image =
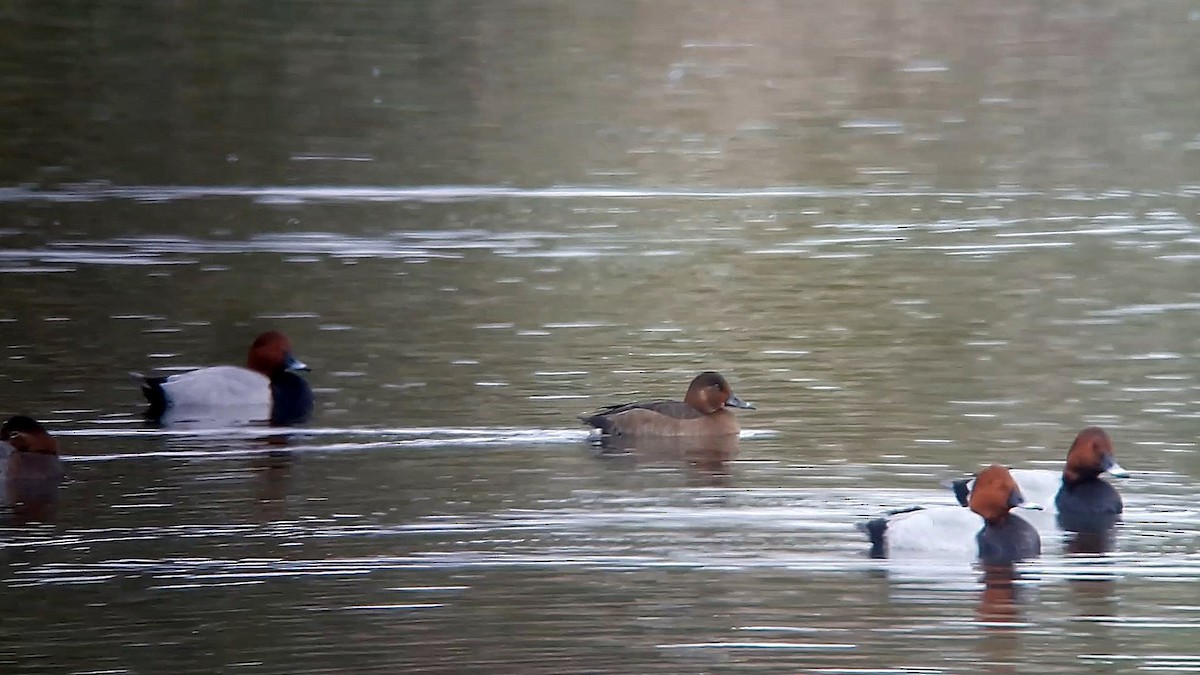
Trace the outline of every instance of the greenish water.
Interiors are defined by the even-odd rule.
[[[17,672],[1052,672],[1197,671],[1197,479],[1200,147],[1197,11],[1190,3],[777,2],[367,3],[14,3],[0,10],[0,346],[0,414],[34,414],[60,438],[69,476],[49,523],[0,527],[0,583],[6,596],[0,664]],[[937,482],[992,462],[1051,469],[1081,426],[1104,425],[1132,478],[1118,483],[1128,509],[1109,554],[1070,555],[1054,540],[1011,581],[959,563],[871,561],[854,522],[898,506],[951,502]],[[318,394],[313,422],[276,438],[254,430],[161,430],[144,427],[137,383],[129,374],[241,361],[252,335],[271,326],[288,332]],[[693,373],[719,369],[758,410],[741,414],[744,435],[734,447],[596,454],[574,416],[623,398],[680,396]]]

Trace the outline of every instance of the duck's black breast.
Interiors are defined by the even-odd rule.
[[[272,425],[287,426],[306,422],[311,415],[314,405],[312,389],[304,378],[290,371],[284,371],[271,376],[272,405],[270,421]]]
[[[1115,526],[1123,510],[1123,501],[1115,488],[1102,479],[1096,478],[1073,484],[1065,483],[1056,496],[1057,522],[1060,528],[1069,532],[1089,534],[1100,534],[1110,532]]]
[[[1008,564],[1041,555],[1040,537],[1033,526],[1019,516],[1010,515],[1002,524],[987,524],[977,535],[980,560],[986,564]]]
[[[1069,512],[1082,515],[1117,515],[1123,512],[1123,502],[1117,490],[1109,483],[1099,478],[1095,478],[1075,483],[1064,483],[1057,494],[1055,499],[1057,510],[1061,513]]]

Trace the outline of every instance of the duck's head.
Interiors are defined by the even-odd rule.
[[[1125,478],[1130,474],[1116,462],[1111,441],[1106,432],[1098,427],[1089,427],[1082,430],[1077,436],[1068,452],[1063,475],[1066,482],[1072,483],[1095,478],[1106,471],[1115,477]]]
[[[1001,465],[995,464],[986,468],[977,475],[969,497],[969,508],[988,522],[994,524],[1002,522],[1007,518],[1011,509],[1020,506],[1027,508],[1040,508],[1036,505],[1027,503],[1016,482],[1007,468]]]
[[[269,331],[259,335],[250,346],[247,362],[247,368],[269,376],[284,371],[310,370],[307,365],[295,358],[293,354],[289,338],[280,331]]]
[[[711,371],[701,373],[694,378],[690,384],[684,400],[691,407],[705,414],[711,414],[725,407],[749,409],[754,409],[754,406],[736,396],[727,381],[721,374]]]
[[[54,455],[58,455],[58,446],[56,441],[39,422],[28,416],[19,415],[9,418],[0,428],[0,441],[8,443],[17,451]]]

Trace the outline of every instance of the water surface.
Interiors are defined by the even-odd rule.
[[[7,597],[0,663],[23,672],[1038,672],[1200,671],[1200,608],[1188,592],[1200,576],[1196,455],[1200,136],[1195,9],[1187,3],[827,3],[406,3],[78,3],[65,11],[29,1],[3,11],[4,166],[0,168],[0,413],[33,413],[60,436],[70,475],[46,524],[9,517],[0,533],[0,581]],[[1066,554],[1057,540],[1009,577],[963,563],[872,561],[854,522],[894,507],[951,501],[938,482],[993,462],[1053,469],[1080,427],[1104,425],[1132,478],[1119,482],[1128,510],[1107,555]],[[254,333],[284,329],[313,371],[317,415],[302,429],[163,430],[146,427],[134,372],[160,373],[241,360]],[[598,454],[575,415],[627,398],[677,396],[701,369],[719,369],[758,410],[742,414],[743,435],[733,447]]]

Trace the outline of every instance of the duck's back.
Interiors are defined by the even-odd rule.
[[[1053,509],[1059,491],[1063,484],[1062,473],[1057,471],[1030,469],[1010,469],[1010,473],[1017,484],[1024,498],[1028,501],[1039,505],[1047,509]],[[969,495],[974,486],[974,478],[952,481],[950,485],[958,501],[962,506],[966,506]]]
[[[614,436],[713,436],[736,435],[740,429],[736,417],[731,413],[722,409],[706,415],[683,402],[668,400],[655,400],[611,406],[602,409],[591,415],[580,417],[581,421],[600,430],[604,434]]]
[[[893,513],[885,517],[870,521],[861,527],[871,538],[873,555],[891,555],[907,553],[950,555],[973,558],[978,552],[976,536],[984,525],[983,519],[972,511],[957,507],[932,507],[915,509]]]
[[[239,406],[269,411],[272,400],[272,395],[269,378],[253,370],[236,366],[215,366],[169,376],[160,385],[168,405],[172,406],[201,408],[231,406]]]
[[[683,402],[679,401],[663,399],[635,402],[604,407],[584,419],[586,421],[602,417],[613,417],[633,411],[646,411],[676,419],[693,419],[703,417],[702,413]]]
[[[1010,471],[1022,494],[1027,501],[1037,504],[1045,508],[1050,508],[1063,484],[1062,471],[1030,469],[1012,469]]]
[[[642,434],[674,435],[670,431],[677,429],[679,421],[703,418],[700,412],[680,401],[658,399],[608,406],[600,409],[593,414],[580,417],[581,421],[599,430],[604,434],[616,436]]]

